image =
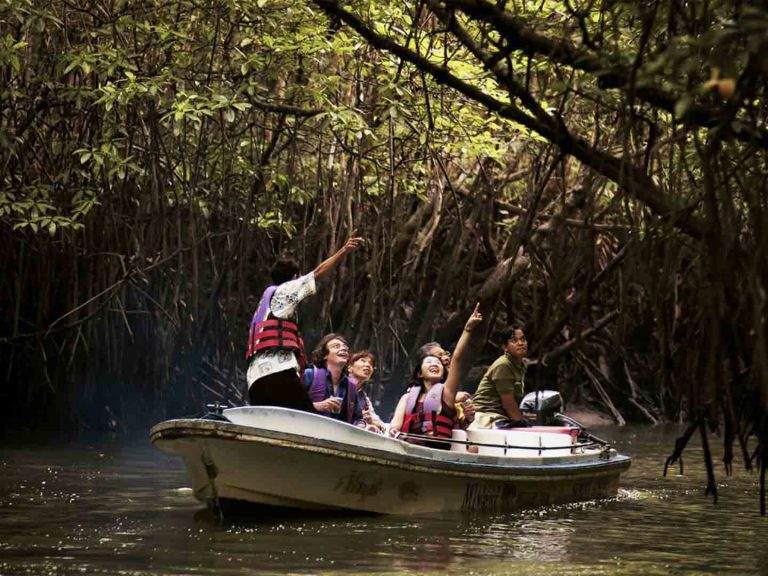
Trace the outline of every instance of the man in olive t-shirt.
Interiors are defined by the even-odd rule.
[[[501,419],[522,420],[523,416],[519,408],[519,403],[524,394],[524,381],[525,367],[523,359],[527,353],[527,343],[523,329],[519,324],[506,327],[502,332],[504,342],[501,349],[505,352],[487,370],[478,386],[474,399],[476,414],[475,419],[470,428],[491,428],[496,421]]]

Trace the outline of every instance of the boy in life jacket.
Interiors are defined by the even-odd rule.
[[[352,424],[362,423],[363,416],[358,402],[357,387],[347,376],[346,368],[349,357],[349,349],[346,340],[343,336],[331,333],[323,337],[314,350],[312,355],[313,365],[304,371],[303,380],[316,411],[326,416]]]
[[[272,285],[265,290],[250,325],[248,347],[246,358],[248,362],[247,376],[249,403],[253,405],[272,405],[316,412],[299,375],[306,363],[303,341],[299,331],[296,310],[301,301],[316,293],[316,282],[328,277],[344,256],[356,250],[363,245],[364,239],[352,236],[348,239],[342,248],[318,265],[311,273],[298,277],[298,267],[293,260],[279,260],[271,270]]]
[[[469,340],[472,330],[483,320],[477,304],[471,316],[467,321],[454,353],[447,376],[444,365],[439,357],[430,355],[422,357],[414,372],[416,379],[413,386],[401,397],[394,414],[390,427],[390,434],[396,434],[401,432],[423,436],[432,436],[437,438],[450,439],[456,423],[455,401],[461,377],[468,365],[467,357]],[[431,447],[449,449],[450,443],[436,443]]]

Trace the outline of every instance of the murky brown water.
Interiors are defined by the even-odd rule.
[[[757,477],[737,469],[733,477],[726,477],[719,466],[720,503],[716,506],[702,494],[705,480],[698,441],[687,451],[685,476],[661,477],[663,463],[679,430],[673,427],[597,430],[597,434],[613,439],[618,450],[634,457],[633,467],[623,479],[619,497],[612,501],[501,515],[402,517],[267,518],[259,521],[219,524],[191,497],[182,463],[151,448],[145,438],[132,441],[104,437],[42,443],[26,440],[0,448],[0,574],[232,575],[259,574],[303,574],[442,573],[468,575],[503,574],[582,575],[671,574],[768,574],[768,519],[758,516]]]

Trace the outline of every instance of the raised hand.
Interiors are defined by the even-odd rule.
[[[480,311],[480,305],[481,304],[477,303],[474,310],[468,319],[464,327],[464,331],[471,332],[474,327],[479,324],[483,321],[483,317]]]
[[[365,241],[362,237],[355,237],[356,231],[355,229],[344,245],[331,256],[318,265],[313,272],[316,280],[321,280],[330,275],[330,273],[344,257],[345,255],[358,249],[364,245]]]
[[[356,250],[361,247],[365,244],[365,238],[353,236],[358,232],[355,230],[353,230],[352,235],[347,240],[343,248],[344,252],[351,252]]]

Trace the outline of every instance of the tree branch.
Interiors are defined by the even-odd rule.
[[[459,10],[478,21],[490,24],[500,33],[507,42],[506,50],[518,50],[529,56],[543,56],[556,63],[589,73],[604,81],[603,87],[619,89],[623,91],[633,91],[634,97],[656,108],[674,114],[675,106],[681,95],[669,93],[655,86],[638,86],[634,84],[632,69],[622,64],[619,59],[613,56],[598,56],[577,48],[564,41],[550,39],[528,28],[513,14],[486,0],[443,0],[447,8]],[[700,127],[711,128],[720,124],[727,112],[700,105],[692,104],[686,111],[682,119],[686,123]],[[734,133],[734,137],[743,142],[753,144],[763,148],[768,148],[768,130],[761,127],[752,128],[742,125],[738,133]]]
[[[690,210],[676,205],[668,199],[644,170],[592,147],[584,140],[570,135],[561,123],[554,121],[547,124],[525,113],[513,104],[500,101],[471,84],[451,74],[447,68],[436,64],[386,37],[376,33],[356,15],[342,8],[337,0],[314,0],[326,13],[346,23],[377,49],[388,51],[431,75],[439,83],[455,89],[462,94],[484,106],[489,110],[520,124],[558,145],[563,153],[572,155],[587,166],[618,184],[627,192],[661,217],[670,220],[675,226],[692,237],[699,238],[703,236],[703,226]]]

